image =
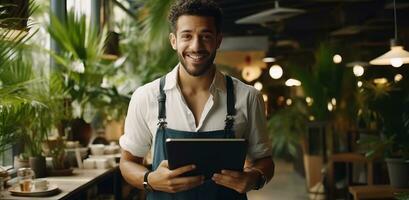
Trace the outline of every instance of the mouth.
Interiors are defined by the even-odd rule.
[[[206,53],[187,53],[186,56],[187,57],[192,61],[196,63],[200,63],[206,60],[208,56],[208,54]]]

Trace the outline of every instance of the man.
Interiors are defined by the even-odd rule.
[[[273,163],[271,155],[271,144],[266,134],[266,121],[264,115],[264,104],[261,96],[258,91],[251,87],[220,73],[213,63],[218,48],[222,40],[221,26],[222,14],[220,9],[213,2],[206,0],[182,0],[176,2],[172,7],[169,15],[172,31],[169,36],[171,45],[177,53],[180,63],[166,76],[138,88],[133,94],[125,123],[125,133],[120,139],[120,144],[123,149],[120,165],[121,172],[126,181],[138,188],[148,190],[148,199],[155,200],[177,199],[181,200],[198,199],[246,199],[245,193],[253,189],[260,189],[273,175]],[[204,131],[215,137],[221,134],[229,133],[228,137],[245,138],[248,142],[248,149],[246,163],[243,172],[226,170],[214,174],[211,180],[204,180],[203,176],[184,177],[179,175],[193,170],[195,166],[191,165],[169,170],[163,147],[164,141],[171,133],[173,137],[187,137],[191,133],[202,135]],[[141,164],[150,149],[153,154],[153,171],[149,170]],[[231,96],[235,101],[227,100]]]

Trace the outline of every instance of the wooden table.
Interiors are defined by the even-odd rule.
[[[394,199],[395,194],[401,192],[409,192],[409,189],[404,189],[394,188],[388,185],[369,185],[365,186],[350,186],[349,188],[349,192],[353,195],[354,199],[354,200],[369,199]]]
[[[35,200],[39,199],[44,200],[55,200],[78,199],[83,199],[85,192],[92,187],[107,180],[112,180],[109,178],[113,178],[112,187],[115,199],[121,199],[121,177],[119,167],[115,167],[110,169],[74,169],[74,175],[70,176],[48,177],[46,178],[50,183],[58,186],[61,191],[59,194],[53,196],[47,197],[26,197],[12,196],[9,191],[3,192],[4,196],[0,199],[9,200]]]

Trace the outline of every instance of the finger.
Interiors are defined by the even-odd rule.
[[[216,184],[229,188],[235,190],[239,192],[236,187],[238,187],[233,183],[235,182],[227,181],[225,180],[227,179],[224,179],[219,176],[219,177],[217,176],[213,176],[212,179]]]
[[[187,165],[173,170],[171,171],[170,176],[172,178],[176,177],[184,173],[194,170],[196,168],[195,165]]]
[[[191,189],[201,185],[204,183],[204,179],[200,178],[199,180],[193,180],[186,182],[185,183],[173,186],[175,190],[179,191],[183,191]]]
[[[233,177],[228,175],[218,174],[214,174],[212,178],[213,181],[215,181],[225,184],[233,184],[237,182],[239,180]]]
[[[240,178],[242,175],[242,173],[237,171],[227,170],[223,170],[222,169],[221,174],[226,175],[228,175],[235,178]]]
[[[171,180],[171,184],[174,185],[187,185],[191,184],[200,183],[204,181],[204,176],[194,176],[192,177],[185,177],[175,178]]]

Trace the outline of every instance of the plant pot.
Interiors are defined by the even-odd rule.
[[[407,160],[396,158],[386,158],[386,162],[387,164],[389,177],[391,186],[397,188],[409,188],[409,160]]]
[[[14,158],[13,165],[15,169],[24,168],[30,167],[29,162],[29,160],[20,159],[19,156],[15,156]]]
[[[30,167],[31,167],[35,174],[35,178],[42,178],[46,176],[46,160],[44,156],[38,156],[36,157],[30,157],[29,160]]]
[[[71,123],[72,136],[72,140],[77,141],[79,141],[82,146],[88,146],[88,143],[89,145],[92,134],[92,128],[90,124],[85,121],[81,118],[75,118]]]

